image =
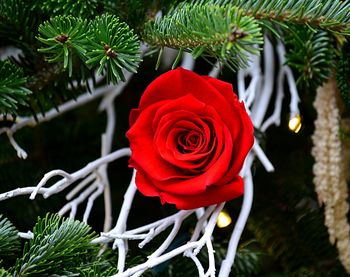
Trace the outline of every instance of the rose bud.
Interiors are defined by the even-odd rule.
[[[243,178],[238,176],[244,161],[254,142],[253,125],[246,111],[243,103],[239,101],[232,88],[231,84],[206,76],[201,76],[179,67],[160,76],[149,85],[140,99],[139,108],[131,110],[130,119],[130,128],[127,134],[132,152],[129,164],[137,170],[136,177],[136,185],[140,192],[147,196],[159,196],[162,203],[175,204],[178,209],[192,209],[220,203],[241,196],[244,190]]]

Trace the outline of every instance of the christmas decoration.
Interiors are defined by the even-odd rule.
[[[254,1],[200,0],[189,1],[149,0],[42,0],[38,1],[8,0],[0,3],[0,276],[99,276],[226,277],[230,276],[297,277],[349,277],[349,239],[347,185],[348,160],[342,158],[349,132],[340,124],[349,114],[349,68],[350,1],[336,0],[258,0]],[[336,101],[334,97],[338,88],[342,97]]]

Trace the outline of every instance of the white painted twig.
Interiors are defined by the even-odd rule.
[[[94,181],[89,187],[79,194],[79,196],[73,200],[64,205],[58,213],[61,216],[68,212],[69,211],[71,211],[70,216],[70,218],[75,218],[76,213],[78,205],[80,204],[88,198],[99,186],[99,185],[98,181]]]
[[[252,177],[250,169],[245,176],[244,193],[242,208],[230,240],[228,248],[226,258],[223,260],[218,277],[225,277],[229,276],[230,271],[233,264],[237,249],[239,241],[247,220],[250,212],[253,200],[253,184]]]
[[[260,68],[261,59],[259,55],[255,55],[249,54],[249,63],[247,68],[239,70],[237,75],[238,87],[238,94],[240,100],[244,101],[246,108],[250,108],[255,98],[255,96],[259,94],[261,89],[260,87],[262,80],[263,76],[261,72],[261,66]],[[246,84],[245,78],[249,76],[252,79],[246,89]]]
[[[197,240],[200,235],[201,231],[204,230],[205,226],[207,223],[207,219],[209,218],[213,211],[216,207],[216,205],[212,205],[207,208],[203,214],[198,220],[195,228],[192,235],[191,240],[192,241],[193,241]]]
[[[71,174],[69,174],[61,170],[54,170],[46,174],[36,187],[30,187],[18,188],[11,191],[0,194],[0,201],[21,195],[26,195],[30,194],[34,197],[38,194],[42,195],[46,198],[63,190],[69,186],[72,183],[76,181],[85,177],[102,165],[113,161],[122,157],[129,156],[131,153],[129,148],[122,148],[104,157],[98,159],[90,163],[83,168]],[[54,176],[62,176],[65,177],[48,188],[43,187],[49,179]]]
[[[75,195],[85,187],[94,180],[96,179],[96,177],[95,173],[92,173],[89,175],[74,187],[66,196],[66,197],[67,200],[71,200]]]
[[[264,73],[262,85],[261,90],[256,96],[255,94],[255,100],[251,109],[251,116],[254,126],[258,128],[261,126],[267,110],[273,90],[274,80],[274,69],[275,65],[274,60],[274,53],[272,45],[270,41],[265,34],[264,41],[264,69]]]
[[[31,194],[29,198],[32,200],[35,199],[36,196],[38,192],[51,178],[57,176],[61,176],[65,178],[62,180],[65,180],[70,183],[73,182],[73,178],[72,178],[71,174],[68,173],[62,170],[52,170],[44,175],[44,176],[36,187],[36,188]]]
[[[203,266],[199,260],[197,256],[196,256],[191,252],[184,256],[186,256],[192,259],[196,266],[198,271],[198,276],[201,277],[205,277],[204,267]]]
[[[0,201],[2,201],[15,197],[22,195],[27,195],[32,193],[36,188],[37,187],[26,187],[22,188],[19,188],[3,193],[0,194]],[[41,195],[45,194],[48,190],[48,188],[40,188],[37,192],[37,194],[41,194]]]
[[[217,205],[217,206],[212,215],[209,221],[204,234],[200,240],[194,242],[190,242],[186,244],[168,252],[157,257],[152,258],[143,263],[128,269],[126,271],[117,273],[111,277],[125,277],[132,276],[136,273],[141,271],[143,272],[146,270],[164,262],[176,256],[189,250],[193,249],[193,255],[197,255],[201,248],[206,244],[207,240],[211,240],[211,235],[216,224],[217,218],[224,205],[224,203]]]
[[[208,75],[211,77],[216,78],[217,78],[221,71],[223,66],[218,62],[216,62],[212,68]]]
[[[273,114],[264,122],[261,128],[263,132],[270,126],[273,124],[279,126],[280,122],[282,105],[283,96],[285,95],[284,88],[284,80],[286,79],[289,87],[289,91],[291,95],[290,106],[290,112],[291,116],[295,116],[299,114],[298,104],[300,100],[298,94],[295,80],[292,72],[290,68],[286,63],[286,59],[285,57],[286,53],[285,48],[282,41],[278,41],[277,48],[277,52],[279,60],[279,71],[277,79],[277,96],[275,101],[274,110]]]
[[[17,142],[15,140],[12,133],[9,131],[6,132],[10,143],[12,146],[16,151],[18,157],[22,159],[26,159],[27,158],[27,154],[25,150],[19,146]]]
[[[30,231],[26,232],[18,232],[18,236],[21,238],[26,239],[32,239],[34,238],[34,234]]]
[[[14,133],[26,126],[33,127],[40,123],[49,121],[54,118],[64,113],[74,109],[87,103],[105,94],[113,89],[113,85],[108,85],[96,89],[90,93],[88,92],[79,96],[76,100],[71,100],[66,102],[58,107],[58,110],[54,108],[45,113],[45,117],[40,113],[36,115],[38,120],[37,122],[33,116],[27,117],[21,117],[17,118],[16,123],[9,128],[0,128],[0,134],[7,132]]]
[[[117,234],[124,233],[126,229],[127,220],[131,207],[134,197],[136,190],[135,180],[136,174],[136,170],[134,170],[130,184],[124,196],[124,201],[119,214],[118,220],[115,227],[111,232]],[[127,239],[116,239],[113,245],[113,249],[118,248],[118,262],[117,266],[118,268],[118,272],[123,272],[125,266],[125,262],[127,249]]]
[[[185,69],[189,70],[193,70],[195,65],[195,61],[191,54],[187,52],[184,52],[183,54],[181,66],[182,67]]]
[[[106,156],[100,158],[92,162],[91,162],[83,168],[71,174],[70,173],[70,178],[64,178],[56,183],[48,189],[48,191],[44,194],[44,198],[46,198],[65,189],[66,188],[72,183],[80,179],[85,177],[92,172],[102,165],[105,164],[109,163],[113,161],[122,157],[129,156],[130,156],[131,153],[129,148],[122,148]]]
[[[115,131],[116,117],[114,104],[113,100],[115,99],[110,97],[110,93],[103,98],[104,99],[111,98],[109,103],[106,108],[107,120],[107,125],[105,134],[102,135],[101,144],[102,145],[101,154],[102,157],[107,155],[111,152],[112,148],[112,143]],[[100,167],[98,171],[101,177],[101,180],[104,185],[104,192],[103,190],[104,198],[104,207],[105,215],[104,222],[103,231],[106,232],[110,230],[112,226],[112,204],[110,187],[108,175],[107,170],[109,165],[105,164]]]
[[[252,149],[262,164],[265,168],[267,172],[271,172],[274,171],[274,168],[272,164],[269,160],[266,155],[261,148],[259,144],[258,145],[256,138]]]
[[[206,245],[208,253],[209,265],[207,272],[205,275],[205,277],[215,277],[215,272],[216,272],[214,251],[212,243],[212,242],[211,238],[210,240],[207,240]]]
[[[94,203],[97,197],[101,195],[104,191],[105,189],[105,185],[102,183],[101,183],[97,186],[97,190],[89,197],[88,201],[83,217],[83,222],[87,223]]]

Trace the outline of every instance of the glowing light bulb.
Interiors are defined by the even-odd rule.
[[[227,212],[223,211],[222,210],[219,214],[219,215],[217,219],[217,226],[220,228],[224,228],[231,224],[232,220],[230,216]]]
[[[300,130],[302,126],[301,120],[301,116],[298,114],[290,118],[288,125],[289,129],[295,133],[298,133]]]

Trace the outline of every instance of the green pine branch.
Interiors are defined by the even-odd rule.
[[[0,277],[12,277],[12,276],[9,272],[4,269],[0,269]]]
[[[348,42],[343,48],[342,54],[339,61],[337,65],[336,76],[337,84],[344,103],[345,103],[347,107],[350,107],[350,42]]]
[[[329,31],[350,35],[350,1],[334,0],[272,0],[268,1],[264,0],[200,0],[198,1],[194,0],[193,3],[198,3],[202,4],[209,3],[213,3],[219,5],[231,4],[238,7],[243,10],[246,15],[252,16],[264,24],[264,21],[272,21],[276,23],[280,23],[287,28],[290,23],[302,24],[303,25],[315,28],[320,28]]]
[[[27,106],[26,102],[27,98],[31,91],[24,87],[27,81],[27,77],[24,77],[23,70],[15,65],[8,61],[0,61],[0,114],[16,114],[17,110],[20,105]]]
[[[122,70],[125,69],[136,74],[138,65],[141,60],[140,51],[140,43],[137,37],[129,27],[127,24],[119,21],[117,16],[105,14],[95,18],[95,20],[91,22],[90,29],[93,30],[93,34],[89,39],[89,45],[86,46],[88,50],[86,54],[87,58],[86,64],[91,67],[98,66],[97,74],[100,74],[105,71],[107,75],[107,82],[117,83],[121,80],[126,81]]]
[[[262,38],[261,29],[253,18],[249,16],[244,16],[241,10],[231,5],[220,6],[216,5],[195,5],[184,3],[164,17],[148,23],[145,26],[143,38],[149,44],[161,47],[168,47],[175,48],[191,52],[195,59],[200,56],[209,57],[214,57],[223,63],[234,69],[246,65],[248,60],[247,53],[252,53],[257,54],[260,50],[255,46],[262,43]]]
[[[108,277],[113,275],[117,273],[118,270],[115,268],[109,268],[104,270],[101,266],[94,266],[90,268],[84,268],[86,269],[79,270],[79,276],[82,277]]]
[[[285,41],[288,51],[286,56],[287,62],[298,74],[297,83],[303,82],[309,87],[315,88],[331,77],[333,70],[335,67],[335,60],[336,54],[333,40],[327,32],[320,30],[316,32],[309,29],[298,26],[298,28],[290,27],[291,32],[286,32],[286,36]]]
[[[34,14],[31,9],[27,1],[21,0],[9,0],[5,1],[0,1],[0,36],[1,40],[5,41],[9,41],[15,44],[15,46],[21,47],[27,43],[31,43],[36,40],[34,34],[37,24],[38,16],[34,16]]]
[[[24,248],[23,257],[17,260],[13,270],[13,276],[51,276],[51,274],[57,274],[65,272],[70,272],[90,260],[96,257],[99,247],[90,243],[95,236],[90,227],[84,223],[70,219],[64,219],[56,215],[47,215],[45,218],[39,219],[34,227],[33,232],[34,238],[27,242]]]
[[[36,5],[41,7],[43,9],[49,14],[54,15],[67,15],[80,16],[84,18],[90,18],[96,15],[98,11],[98,6],[101,5],[101,1],[97,0],[79,0],[75,1],[67,0],[44,0],[40,1],[37,1]]]
[[[70,16],[57,16],[48,21],[46,21],[40,25],[38,30],[41,35],[36,38],[46,46],[37,50],[40,52],[46,54],[47,61],[51,63],[56,62],[63,62],[63,68],[68,69],[70,78],[72,76],[73,66],[73,58],[76,57],[84,58],[86,51],[83,46],[87,44],[87,38],[90,32],[88,25],[87,20],[84,20]]]
[[[90,69],[94,68],[97,69],[97,74],[107,74],[107,82],[116,83],[125,79],[122,69],[135,73],[141,60],[140,53],[140,43],[137,37],[127,24],[120,22],[116,16],[103,14],[90,21],[84,20],[70,16],[57,16],[39,26],[39,34],[38,39],[45,45],[37,51],[45,54],[48,62],[53,63],[63,63],[63,68],[68,70],[70,78],[72,77],[74,65],[82,63]]]
[[[18,232],[16,229],[9,220],[0,215],[0,262],[2,258],[3,259],[6,259],[14,257],[19,252],[20,244],[19,238],[18,236]],[[0,271],[0,277],[1,275],[1,269]]]

